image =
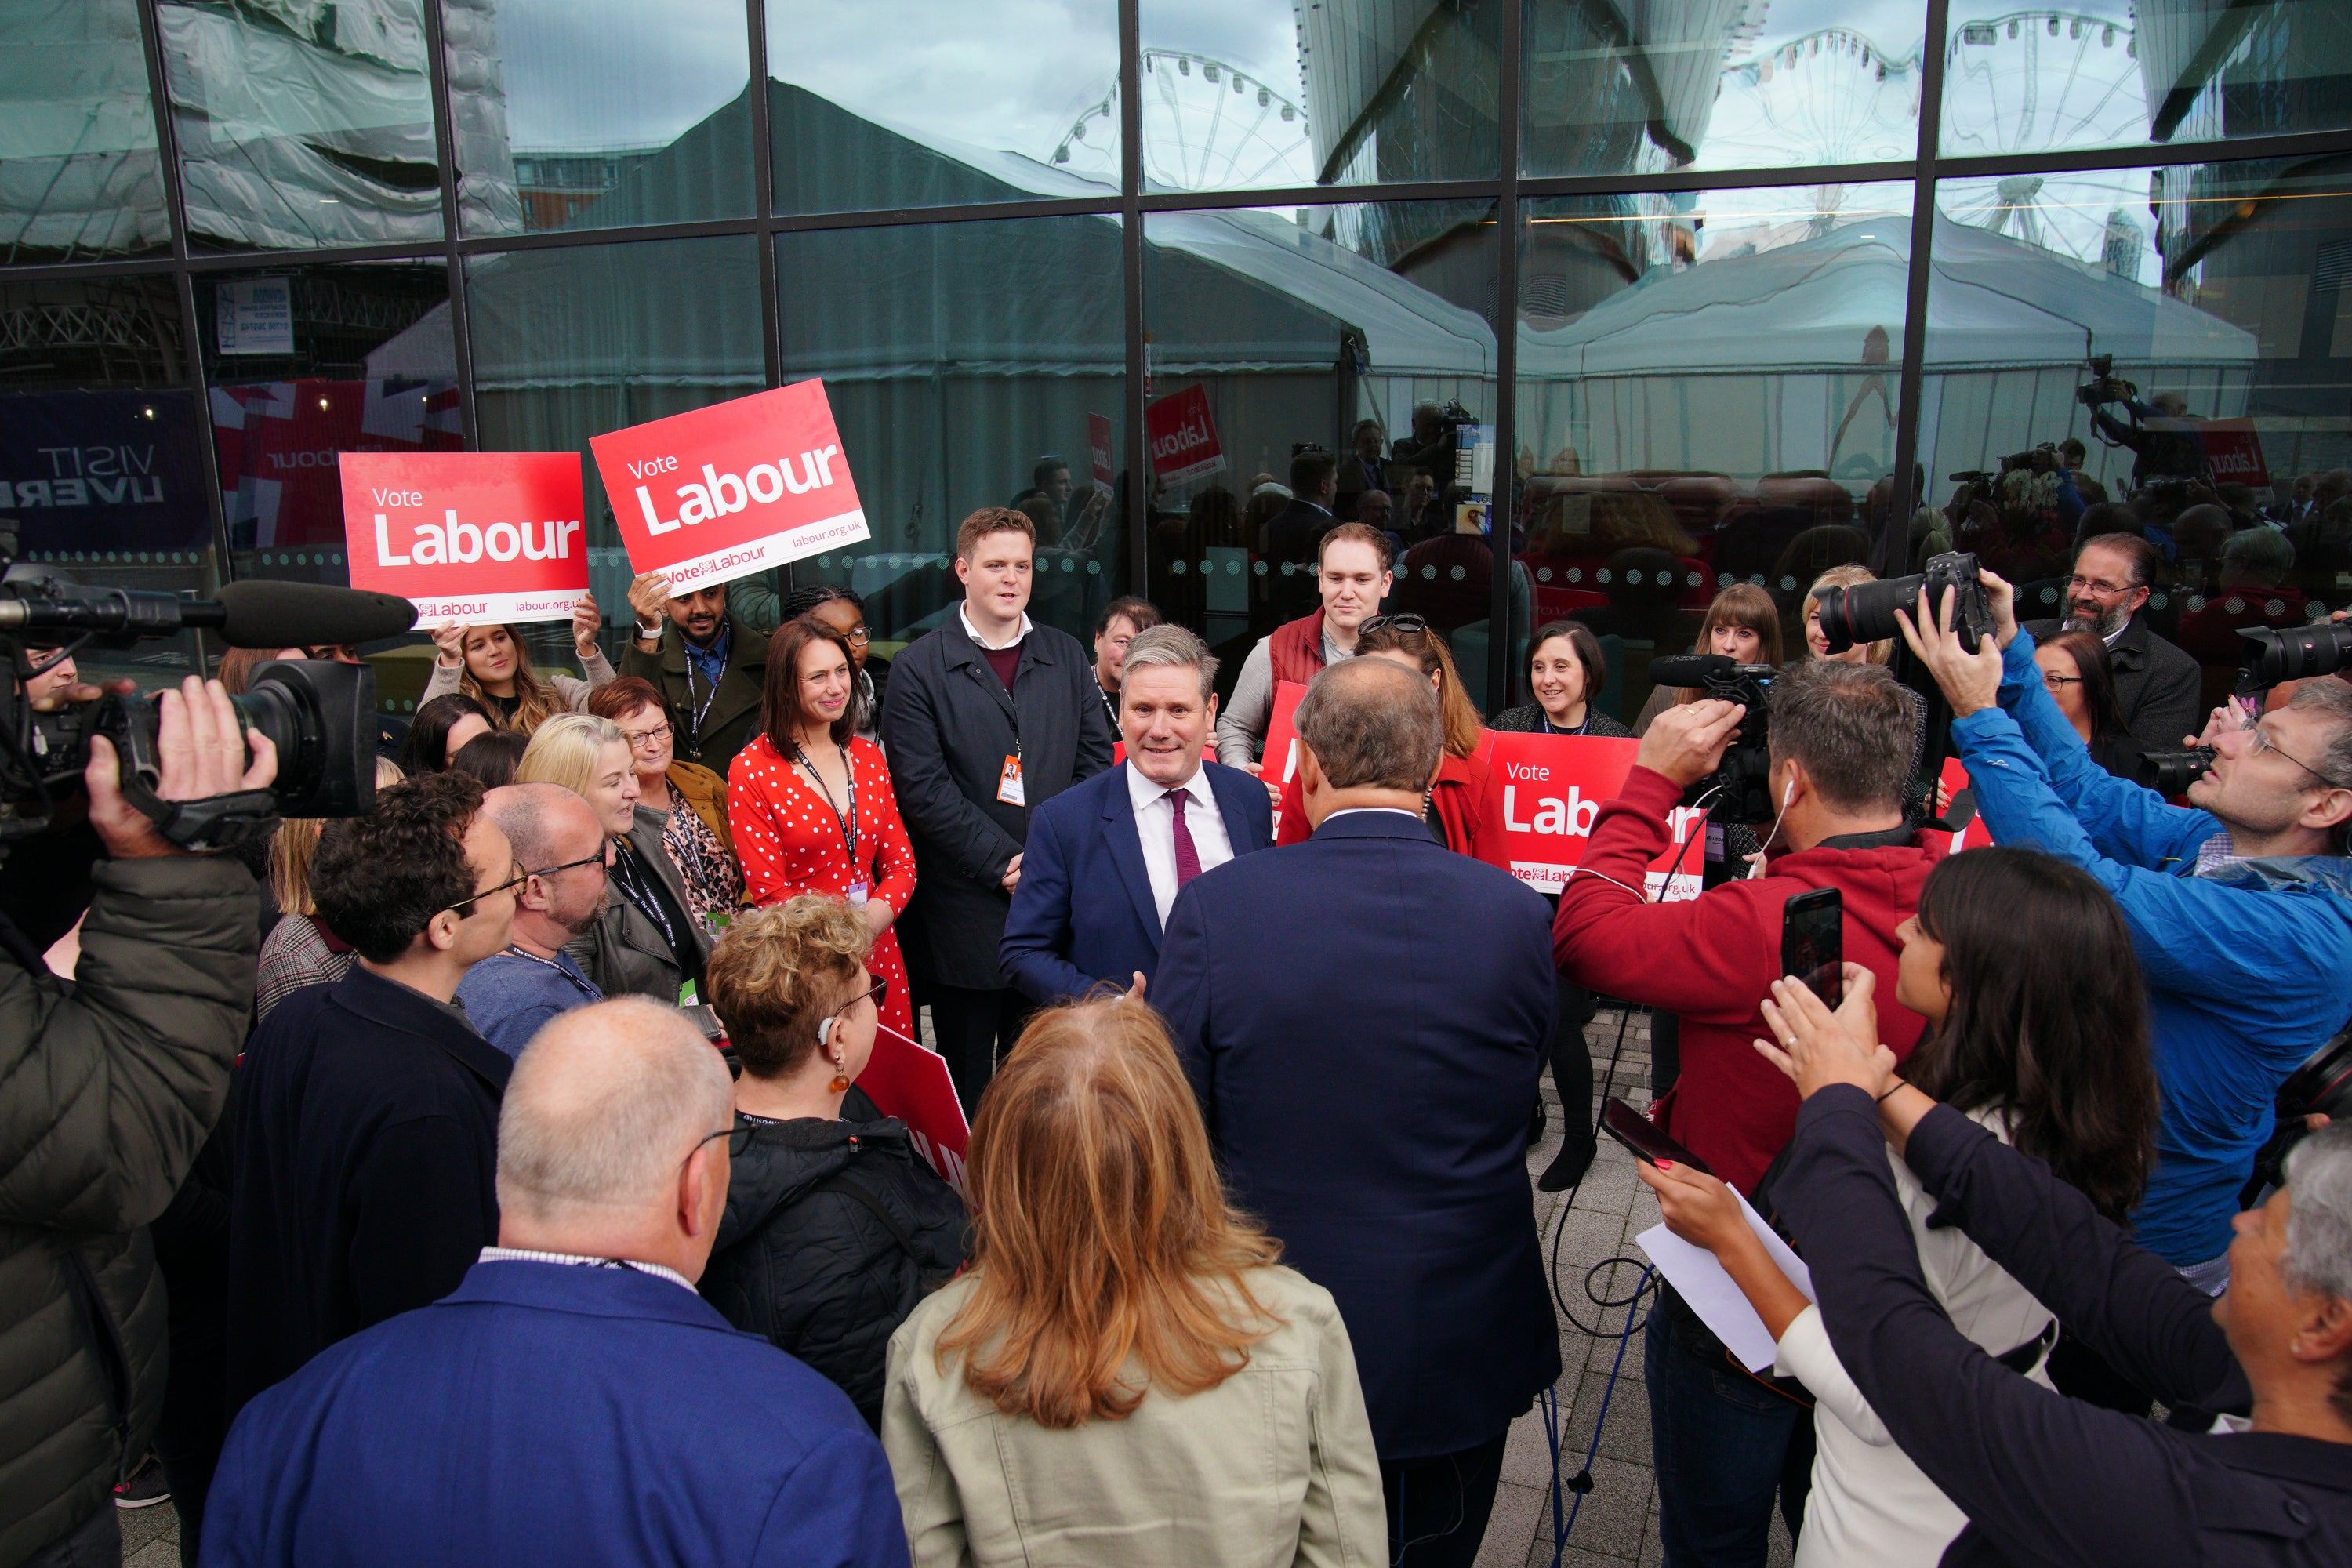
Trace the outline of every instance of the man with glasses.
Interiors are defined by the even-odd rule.
[[[498,1124],[495,1234],[474,1237],[456,1279],[439,1280],[424,1307],[357,1335],[248,1405],[223,1451],[205,1528],[208,1552],[246,1563],[825,1563],[852,1568],[904,1568],[908,1551],[892,1478],[881,1447],[837,1388],[757,1336],[737,1332],[697,1294],[729,1196],[730,1148],[751,1131],[736,1125],[722,1058],[671,1007],[631,998],[571,1012],[543,1031],[516,1064]]]
[[[498,1231],[499,1205],[493,1184],[499,1106],[512,1062],[475,1031],[454,996],[468,969],[509,946],[525,868],[484,806],[481,784],[459,773],[405,779],[379,792],[372,814],[328,824],[310,872],[320,922],[355,950],[354,968],[341,983],[302,989],[280,1003],[249,1041],[235,1085],[227,1300],[229,1404],[232,1411],[338,1340],[447,1293]]]
[[[2136,1239],[2211,1294],[2227,1288],[2231,1217],[2256,1151],[2272,1129],[2278,1084],[2352,1016],[2352,868],[2345,839],[2352,816],[2352,687],[2333,679],[2302,681],[2286,703],[2256,719],[2231,704],[2206,731],[2219,755],[2179,807],[2100,768],[2045,688],[2034,660],[2034,637],[2016,626],[2011,586],[1985,574],[2000,631],[1971,655],[1935,623],[1905,627],[1952,704],[1952,740],[1971,777],[1979,810],[2000,842],[2034,845],[2086,868],[2113,893],[2130,928],[2150,998],[2150,1033],[2162,1093],[2157,1167],[2134,1221]]]
[[[765,682],[766,636],[774,626],[730,611],[729,584],[714,584],[673,596],[667,576],[646,573],[633,579],[627,595],[636,620],[633,637],[620,661],[619,674],[641,678],[655,686],[677,718],[676,751],[679,756],[724,776],[735,754],[757,732]]]
[[[478,1033],[509,1057],[518,1057],[542,1026],[560,1014],[604,1000],[603,994],[562,949],[595,921],[604,904],[615,841],[607,838],[593,809],[575,792],[543,782],[499,787],[485,796],[484,813],[509,837],[516,861],[530,869],[518,891],[509,946],[472,967],[458,985],[457,996]]]
[[[2196,659],[2152,629],[2146,611],[2163,557],[2146,539],[2127,533],[2102,533],[2084,542],[2064,587],[2064,616],[2027,623],[2025,628],[2039,644],[2062,629],[2084,631],[2100,637],[2109,651],[2119,721],[2145,751],[2175,751],[2198,727],[2201,705],[2201,670]]]

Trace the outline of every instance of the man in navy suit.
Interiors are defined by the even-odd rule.
[[[1418,672],[1380,658],[1351,659],[1318,673],[1296,714],[1309,841],[1236,861],[1192,883],[1171,910],[1150,996],[1169,1020],[1237,1205],[1264,1217],[1289,1264],[1335,1295],[1355,1351],[1387,1490],[1391,1562],[1414,1568],[1472,1563],[1487,1524],[1508,1424],[1559,1376],[1560,1361],[1524,1162],[1527,1127],[1556,1006],[1547,904],[1507,873],[1444,848],[1423,824],[1423,797],[1441,762],[1442,725],[1435,694]]]
[[[203,1560],[240,1564],[569,1563],[827,1564],[905,1568],[908,1552],[891,1475],[879,1444],[836,1386],[758,1336],[738,1332],[696,1293],[725,1205],[733,1122],[731,1086],[719,1057],[675,1009],[634,997],[573,1010],[547,1024],[513,1066],[498,1126],[499,1232],[452,1294],[340,1341],[247,1405],[231,1431],[208,1499]]]
[[[1036,1005],[1084,994],[1106,979],[1121,989],[1144,986],[1157,968],[1164,922],[1180,889],[1200,874],[1272,844],[1270,805],[1265,786],[1244,772],[1202,760],[1217,715],[1213,682],[1218,662],[1197,636],[1181,626],[1161,625],[1138,633],[1125,653],[1120,727],[1127,763],[1055,795],[1032,813],[1024,866],[1002,940],[1001,959],[1006,980]]]

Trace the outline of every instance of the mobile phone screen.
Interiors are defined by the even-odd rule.
[[[1843,1000],[1842,895],[1833,887],[1792,896],[1785,902],[1782,941],[1782,973],[1801,979],[1826,1005],[1835,1009]]]
[[[1605,1102],[1601,1129],[1638,1158],[1654,1165],[1664,1160],[1710,1174],[1714,1173],[1702,1159],[1677,1142],[1622,1100],[1613,1097]]]

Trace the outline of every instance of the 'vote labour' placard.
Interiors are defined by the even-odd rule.
[[[1582,858],[1601,804],[1618,795],[1640,748],[1632,739],[1485,731],[1478,752],[1491,769],[1476,853],[1478,858],[1509,871],[1539,892],[1559,893]],[[1704,846],[1686,841],[1700,829],[1702,812],[1679,806],[1670,814],[1671,842],[1647,870],[1644,890],[1654,902],[1696,898],[1700,889]]]
[[[856,543],[870,537],[821,381],[811,380],[593,437],[591,445],[633,568],[639,573],[660,572],[677,595],[740,578],[827,549]]]
[[[406,597],[416,605],[420,625],[564,620],[589,583],[580,461],[576,453],[342,453],[339,464],[351,585]]]

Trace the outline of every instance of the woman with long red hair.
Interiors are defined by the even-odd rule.
[[[1329,1292],[1276,1262],[1280,1246],[1228,1205],[1196,1101],[1157,1013],[1124,999],[1104,999],[1053,1008],[1031,1022],[981,1100],[966,1173],[971,1216],[966,1271],[915,1310],[892,1340],[882,1424],[915,1568],[1079,1561],[1127,1568],[1387,1561],[1386,1519],[1377,1457],[1348,1333]]]

